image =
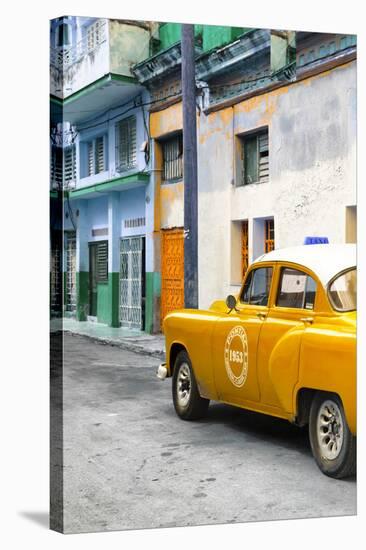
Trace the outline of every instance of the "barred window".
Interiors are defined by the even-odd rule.
[[[182,179],[183,175],[183,134],[179,133],[168,139],[162,141],[163,163],[163,181],[172,181]]]
[[[116,170],[119,172],[127,171],[136,167],[137,163],[136,140],[136,116],[132,116],[118,122],[116,125]]]
[[[241,165],[242,171],[239,185],[245,185],[253,183],[263,183],[269,181],[269,155],[268,132],[268,128],[267,130],[245,136],[241,138],[242,143],[241,152]]]

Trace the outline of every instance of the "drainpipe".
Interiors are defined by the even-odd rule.
[[[196,120],[196,94],[195,71],[194,30],[194,25],[183,23],[181,40],[182,50],[182,88],[183,110],[183,134],[184,180],[184,294],[185,308],[198,308],[198,205],[197,182],[197,143]]]

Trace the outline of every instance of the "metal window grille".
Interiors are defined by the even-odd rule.
[[[117,171],[121,172],[129,170],[135,167],[137,163],[136,142],[136,117],[132,116],[120,121],[116,124],[116,161]]]
[[[62,266],[61,265],[61,251],[60,247],[54,247],[51,252],[51,274],[50,289],[51,295],[50,299],[51,311],[58,311],[60,307],[61,301],[62,290],[61,275]]]
[[[268,130],[263,132],[243,138],[242,143],[242,176],[241,180],[244,185],[252,183],[264,183],[269,181],[269,149]]]
[[[243,278],[247,271],[249,263],[248,244],[248,220],[246,220],[242,222],[242,278]]]
[[[271,251],[274,250],[275,246],[275,239],[274,224],[274,220],[272,219],[267,219],[269,220],[265,220],[265,251],[266,253]]]
[[[142,275],[143,271],[143,259],[144,237],[134,237],[121,239],[120,252],[120,319],[121,326],[133,327],[141,330],[143,321],[142,312],[142,308],[143,288],[142,290],[143,279]]]
[[[163,180],[166,181],[181,179],[183,176],[183,136],[181,133],[167,140],[163,141],[162,145],[163,151]]]
[[[73,313],[75,313],[76,309],[76,236],[75,232],[66,232],[66,311]]]
[[[108,241],[101,241],[95,244],[96,248],[96,283],[103,283],[108,282]]]

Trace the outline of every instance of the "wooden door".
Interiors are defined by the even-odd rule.
[[[161,323],[168,312],[174,310],[184,308],[184,250],[183,229],[175,229],[173,230],[162,230],[161,268],[162,278],[161,301]]]

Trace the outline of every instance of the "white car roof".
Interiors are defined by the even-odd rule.
[[[255,260],[255,262],[274,261],[285,261],[290,262],[304,266],[313,271],[318,277],[324,286],[338,273],[343,270],[356,266],[356,244],[311,244],[274,250],[261,256]]]

